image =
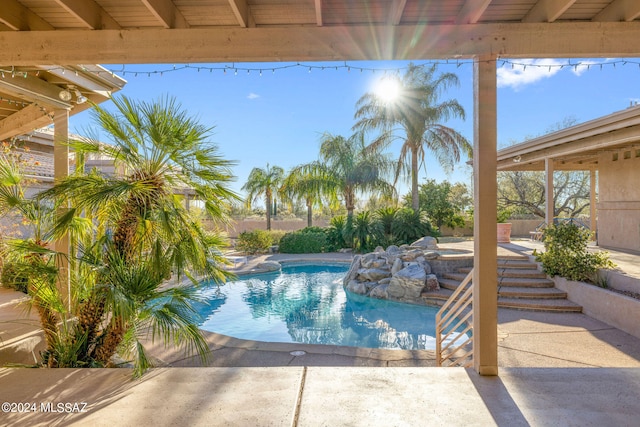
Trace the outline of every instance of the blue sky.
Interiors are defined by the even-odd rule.
[[[185,69],[179,64],[156,65],[111,65],[105,66],[127,80],[127,85],[120,93],[132,98],[149,101],[165,95],[173,96],[204,123],[215,127],[212,139],[225,157],[238,163],[234,170],[237,179],[232,188],[239,192],[252,167],[265,167],[267,163],[288,168],[318,159],[319,137],[323,132],[346,136],[351,135],[356,102],[388,70],[402,69],[407,62],[378,62],[347,62],[323,63],[302,63],[299,67],[295,63],[211,64],[191,64]],[[502,147],[543,133],[553,125],[568,118],[583,122],[627,108],[631,102],[640,101],[640,61],[633,59],[622,60],[608,59],[584,60],[547,59],[527,60],[521,59],[498,63],[498,146]],[[456,120],[446,123],[473,141],[473,97],[472,64],[468,61],[439,64],[438,72],[455,72],[460,80],[460,86],[442,95],[441,100],[456,98],[467,112],[466,121]],[[469,168],[461,164],[448,176],[436,162],[429,161],[421,174],[421,181],[425,178],[470,183]],[[70,118],[70,127],[73,132],[83,134],[83,129],[92,124],[88,114],[84,112]],[[391,146],[389,151],[395,158],[400,144]],[[402,185],[400,192],[405,193],[408,187]],[[430,62],[414,61],[419,64]]]

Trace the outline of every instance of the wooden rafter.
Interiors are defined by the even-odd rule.
[[[392,25],[399,25],[401,21],[407,1],[408,0],[393,0],[390,5],[389,22]]]
[[[3,0],[0,10],[0,22],[4,24],[11,29],[17,31],[38,30],[52,30],[55,28],[16,0]]]
[[[530,23],[537,22],[553,22],[559,17],[570,7],[577,1],[575,0],[539,0],[523,19],[522,22]]]
[[[230,5],[237,20],[239,25],[244,28],[247,28],[249,25],[249,10],[247,0],[228,0]]]
[[[119,29],[120,25],[98,4],[92,0],[55,0],[59,5],[90,29]]]
[[[170,0],[142,0],[142,2],[160,23],[166,28],[188,28],[189,26],[181,12],[176,8],[174,3]]]
[[[323,24],[322,2],[322,0],[314,0],[315,6],[316,25],[318,26],[322,26]]]
[[[636,0],[616,0],[612,2],[593,18],[593,21],[632,21],[639,17],[640,17],[640,2]]]
[[[456,21],[457,24],[473,24],[477,23],[491,2],[491,0],[467,0],[458,14]]]
[[[6,76],[0,79],[0,88],[3,92],[22,100],[32,102],[35,100],[42,104],[45,104],[57,108],[63,108],[67,109],[72,106],[68,103],[63,101],[59,98],[59,94],[62,89],[61,87],[51,84],[37,77],[29,75],[25,77],[12,77]]]
[[[0,121],[0,140],[12,137],[20,134],[29,132],[35,128],[46,126],[52,122],[51,118],[47,115],[47,111],[42,109],[39,105],[32,104],[28,106]]]

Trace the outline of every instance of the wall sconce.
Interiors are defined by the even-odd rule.
[[[513,161],[515,163],[519,163],[521,160],[521,156],[519,155],[515,157],[514,156]]]

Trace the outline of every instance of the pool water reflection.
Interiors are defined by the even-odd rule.
[[[369,298],[345,292],[341,282],[349,267],[345,265],[305,265],[284,267],[281,272],[242,277],[221,287],[204,283],[199,295],[209,304],[198,307],[202,318],[201,329],[243,339],[272,342],[290,342],[406,350],[435,349],[435,317],[437,307],[419,306]]]

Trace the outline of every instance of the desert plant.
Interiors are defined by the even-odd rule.
[[[606,252],[588,252],[587,247],[592,233],[588,230],[572,223],[565,222],[548,226],[544,231],[543,236],[545,252],[536,255],[536,260],[541,262],[543,270],[546,274],[553,276],[557,275],[575,281],[586,281],[597,284],[596,274],[598,269],[604,269],[616,267],[610,260]]]
[[[396,213],[392,227],[392,233],[395,238],[400,244],[409,243],[426,236],[438,237],[437,231],[433,230],[429,221],[425,218],[423,213],[417,212],[410,208],[402,208]]]

